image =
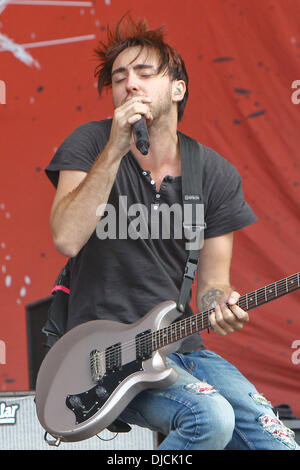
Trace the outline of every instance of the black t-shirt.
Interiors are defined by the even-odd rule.
[[[162,182],[158,192],[147,168],[147,156],[143,169],[132,153],[128,152],[121,161],[119,169],[108,200],[109,207],[116,209],[105,213],[87,243],[75,257],[71,259],[71,267],[68,330],[85,321],[102,318],[129,323],[135,322],[160,302],[167,300],[177,301],[187,256],[184,237],[179,238],[171,237],[154,239],[149,228],[148,236],[144,233],[138,238],[124,235],[124,229],[120,231],[119,216],[119,201],[126,212],[128,228],[136,219],[128,210],[134,204],[142,204],[148,211],[163,204],[170,206],[182,203],[181,176],[176,177],[166,176]],[[208,238],[222,235],[242,228],[257,220],[252,210],[244,200],[240,176],[235,167],[210,148],[204,146],[203,187],[204,210],[206,226],[204,237]],[[79,170],[88,172],[106,144],[110,132],[111,120],[89,122],[78,127],[67,137],[58,149],[46,169],[46,173],[56,187],[60,170]],[[202,346],[200,334],[196,334],[184,340],[181,350],[187,351]],[[105,239],[105,229],[110,230],[114,226],[116,238],[112,239],[111,230]],[[192,314],[189,304],[185,313]],[[183,137],[178,131],[179,143]]]

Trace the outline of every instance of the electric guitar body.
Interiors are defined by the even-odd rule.
[[[153,343],[148,341],[149,331],[161,331],[180,315],[174,301],[166,301],[152,309],[147,315],[133,325],[104,320],[89,321],[72,329],[56,342],[46,356],[39,371],[36,386],[36,404],[38,417],[41,424],[52,436],[68,442],[79,441],[89,438],[102,431],[112,423],[138,393],[146,388],[167,387],[176,381],[177,375],[174,369],[166,367],[166,355],[177,349],[179,344],[173,343],[163,347],[164,339],[161,334],[158,340],[162,346],[159,351],[152,352]]]

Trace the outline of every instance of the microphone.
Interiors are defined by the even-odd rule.
[[[137,148],[143,155],[147,155],[150,144],[147,126],[145,117],[142,116],[142,118],[133,124],[132,127],[135,143],[135,144]]]

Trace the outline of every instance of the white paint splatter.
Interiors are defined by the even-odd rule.
[[[0,0],[0,14],[4,11],[6,7],[9,2],[9,0]]]
[[[29,276],[27,274],[24,278],[24,280],[27,285],[31,284],[31,280]]]
[[[5,278],[5,283],[6,287],[10,287],[12,282],[12,277],[11,275],[7,275]]]
[[[7,273],[6,272],[6,266],[4,265],[2,265],[2,269],[1,269],[3,274]]]
[[[1,244],[1,248],[4,249],[6,248],[6,246],[5,242],[2,242]]]
[[[74,42],[89,40],[94,40],[96,36],[92,34],[88,35],[62,39],[22,44],[17,43],[5,35],[0,33],[0,52],[7,51],[11,52],[14,56],[26,65],[36,67],[37,69],[41,69],[39,62],[33,58],[31,54],[25,50],[29,48],[49,46]],[[0,0],[0,14],[2,13],[8,4],[13,5],[35,5],[52,6],[86,7],[90,8],[94,7],[93,2],[85,1],[73,1],[69,0],[65,1],[45,0]],[[82,7],[80,11],[81,16],[86,12]],[[31,33],[31,39],[35,38],[35,33]],[[93,8],[91,14],[94,14],[95,10]]]
[[[81,7],[79,6],[92,7],[94,3],[87,1],[73,1],[67,0],[65,1],[61,0],[55,1],[57,0],[10,0],[9,3],[12,4],[30,5],[51,6],[68,6]],[[3,0],[7,2],[9,0]],[[1,4],[1,0],[0,0],[0,4]]]
[[[8,51],[12,53],[15,57],[25,64],[29,66],[33,66],[39,69],[41,68],[39,63],[25,50],[24,46],[21,45],[16,43],[12,40],[6,36],[0,33],[0,51]]]
[[[21,297],[24,297],[26,294],[26,289],[27,288],[23,287],[20,289],[20,293],[19,293]]]
[[[5,260],[9,260],[7,261],[11,260],[11,256],[10,255],[6,255],[5,258]]]
[[[50,46],[64,44],[83,41],[89,40],[93,40],[97,37],[93,34],[89,34],[89,35],[78,36],[53,40],[44,41],[29,43],[23,44],[21,45],[25,48],[32,48]],[[0,51],[1,53],[1,48]]]

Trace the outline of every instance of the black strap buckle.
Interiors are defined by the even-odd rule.
[[[195,232],[197,231],[201,231],[206,229],[207,227],[207,225],[205,221],[203,224],[187,224],[183,223],[184,230],[185,234],[188,230],[190,234]]]
[[[194,280],[198,265],[198,262],[195,263],[191,261],[187,261],[185,268],[185,269],[184,277],[186,277],[192,280]]]

